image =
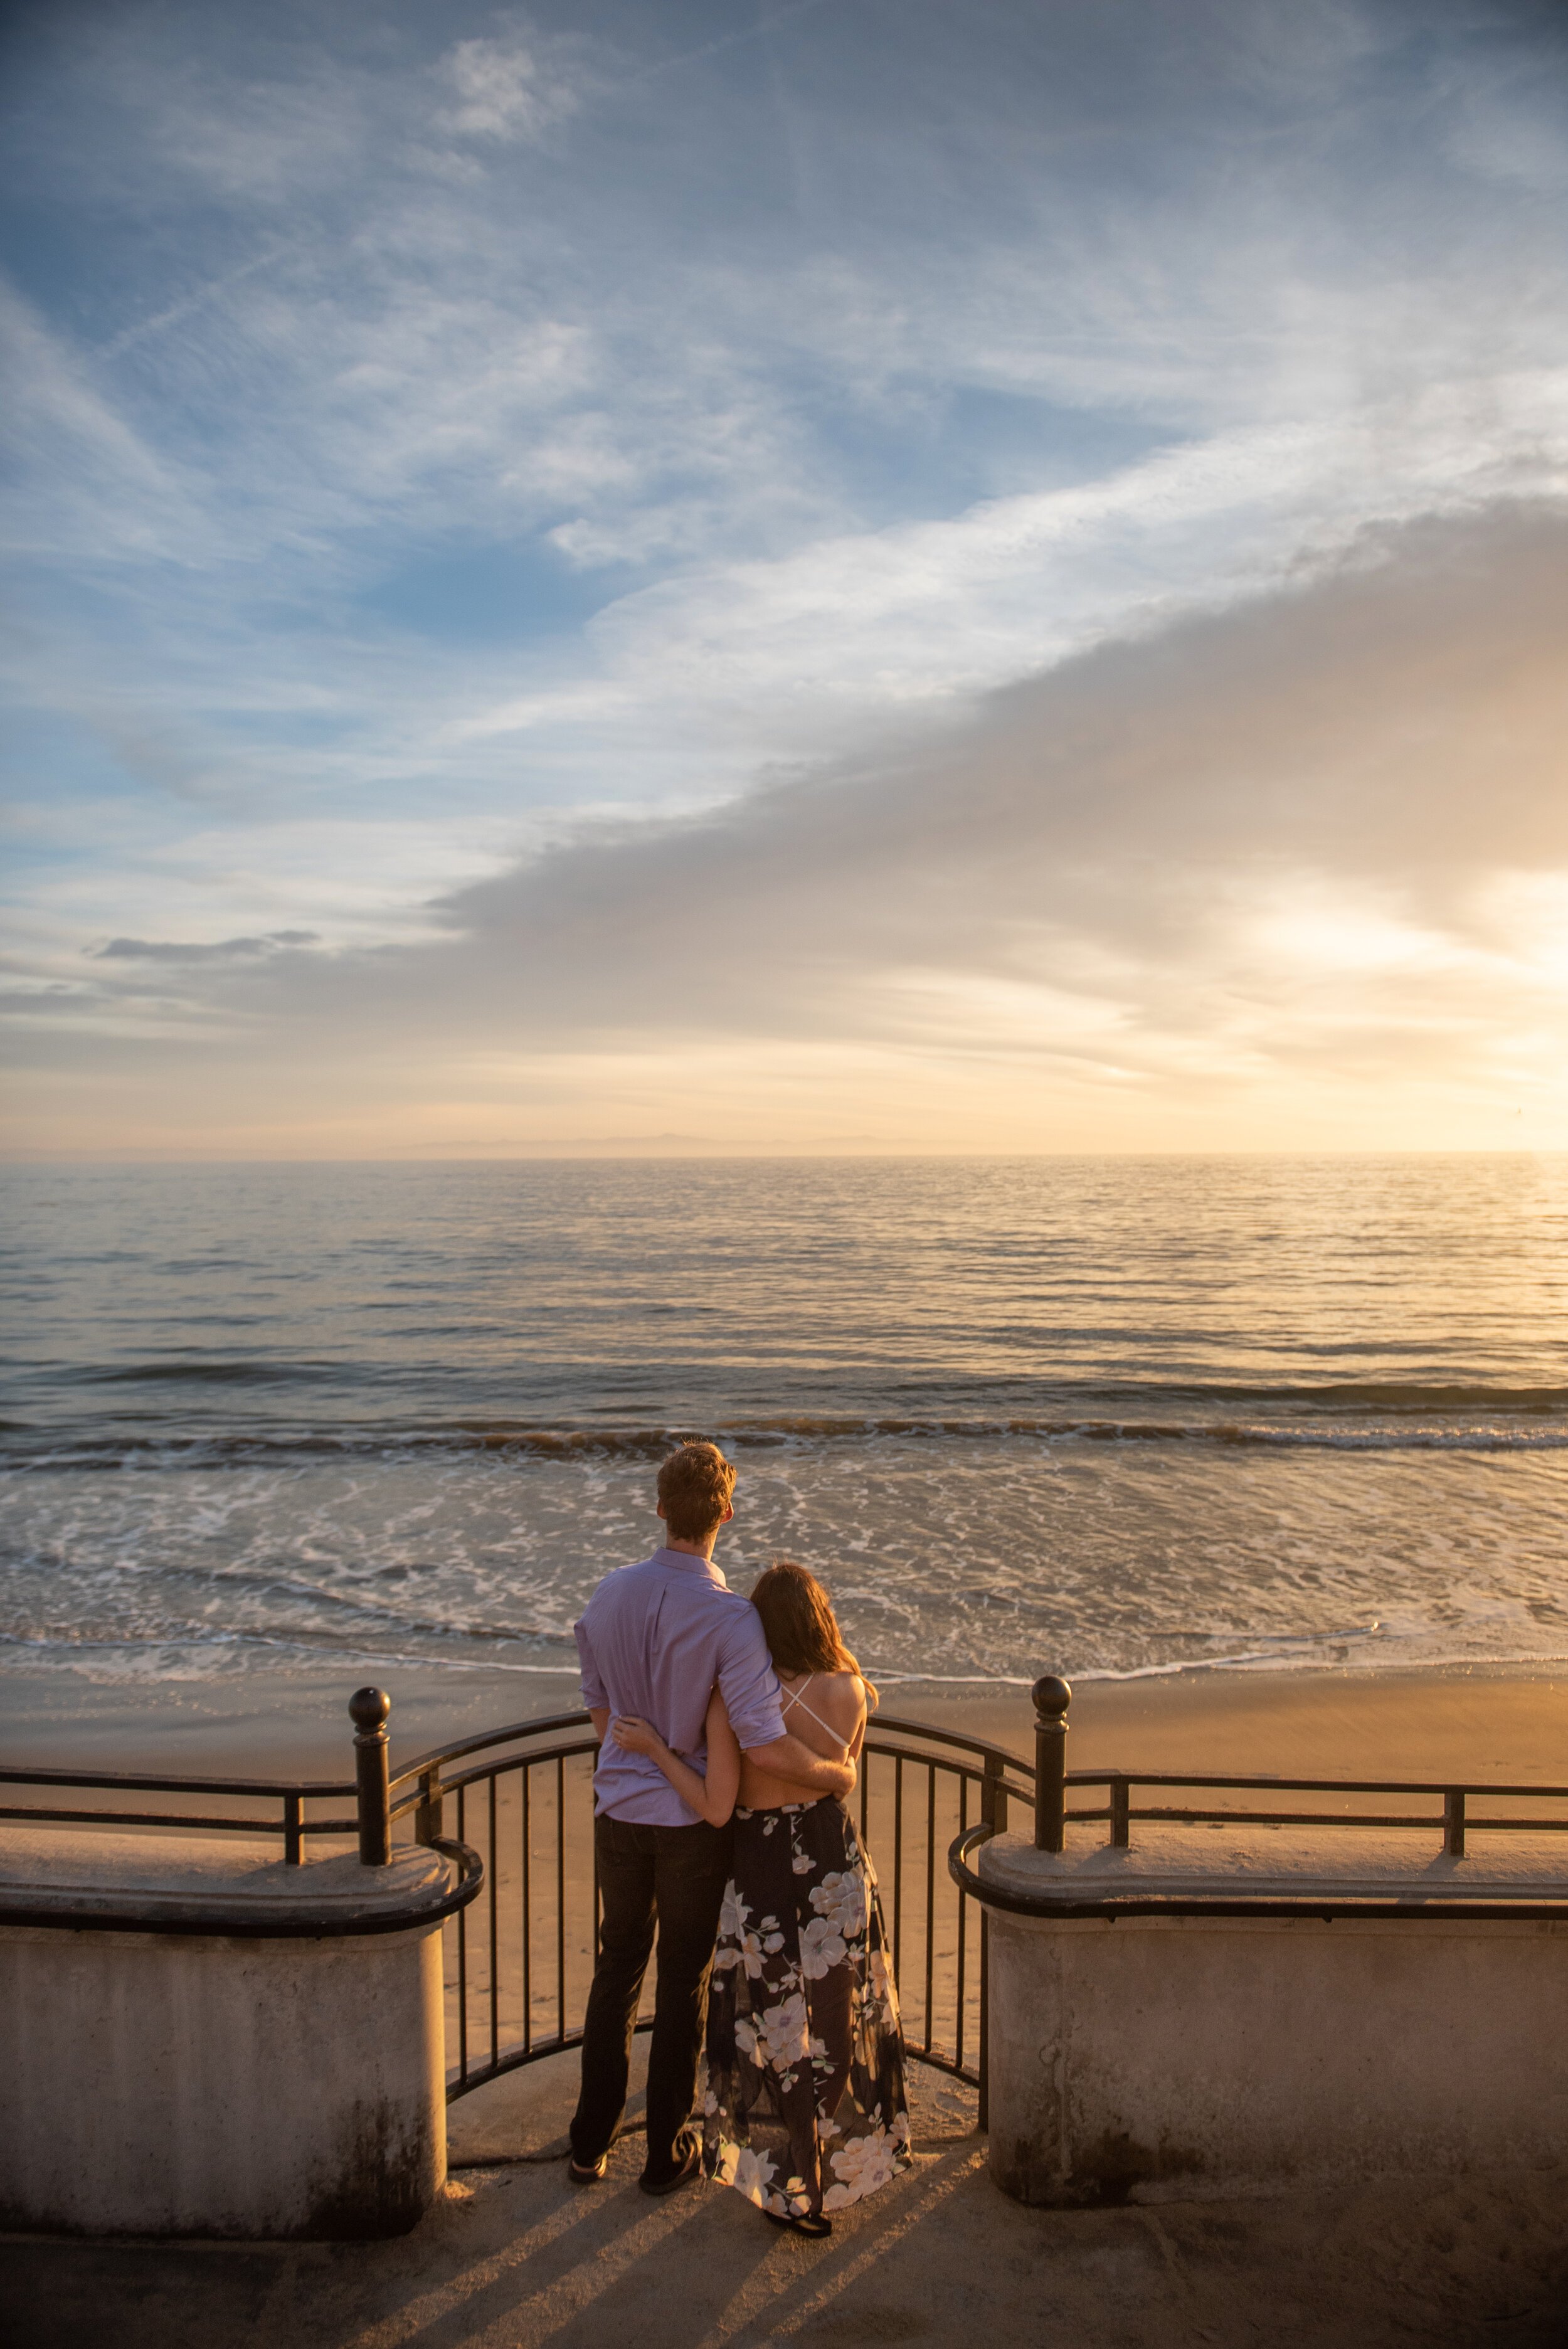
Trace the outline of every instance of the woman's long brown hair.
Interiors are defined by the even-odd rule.
[[[763,1572],[750,1596],[759,1615],[776,1671],[788,1677],[847,1671],[861,1677],[859,1663],[845,1644],[829,1596],[817,1578],[800,1564],[780,1559]],[[867,1705],[875,1705],[875,1692],[867,1684]]]

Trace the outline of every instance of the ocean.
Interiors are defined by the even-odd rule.
[[[980,1692],[1057,1670],[1072,1677],[1568,1657],[1568,1158],[1520,1156],[614,1162],[27,1169],[4,1174],[5,1387],[0,1431],[0,1661],[71,1690],[120,1686],[150,1705],[195,1682],[242,1703],[248,1675],[331,1682],[505,1674],[520,1715],[575,1702],[572,1621],[599,1575],[655,1547],[654,1468],[676,1436],[713,1435],[738,1463],[737,1515],[718,1557],[739,1588],[775,1555],[803,1558],[825,1578],[862,1664],[882,1685]]]

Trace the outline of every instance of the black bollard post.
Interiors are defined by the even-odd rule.
[[[391,1849],[387,1720],[391,1702],[386,1692],[372,1685],[358,1690],[350,1700],[348,1710],[355,1725],[359,1858],[362,1865],[381,1866],[389,1863]]]
[[[1035,1848],[1059,1855],[1065,1844],[1067,1711],[1071,1700],[1071,1687],[1065,1679],[1047,1674],[1035,1682],[1032,1692],[1036,1713],[1036,1767]]]

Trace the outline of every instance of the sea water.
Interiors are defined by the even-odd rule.
[[[601,1574],[655,1547],[654,1470],[675,1437],[712,1435],[738,1464],[737,1513],[719,1559],[739,1588],[775,1555],[803,1558],[828,1580],[852,1645],[879,1681],[972,1689],[1067,1674],[1568,1657],[1568,1159],[1499,1157],[909,1160],[233,1166],[10,1171],[4,1178],[5,1391],[0,1446],[0,1659],[76,1683],[135,1683],[147,1693],[283,1670],[348,1680],[428,1671],[516,1674],[520,1712],[573,1702],[573,1619]]]

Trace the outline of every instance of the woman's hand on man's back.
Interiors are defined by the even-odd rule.
[[[664,1742],[645,1721],[636,1716],[615,1716],[611,1725],[611,1733],[616,1744],[625,1750],[652,1755],[663,1748]]]

